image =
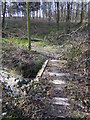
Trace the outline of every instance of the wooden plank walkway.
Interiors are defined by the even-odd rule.
[[[64,67],[65,67],[66,61],[56,60],[49,60],[49,61],[42,76],[42,80],[47,79],[50,85],[51,85],[49,98],[48,97],[50,106],[49,108],[51,109],[48,109],[47,118],[48,116],[57,117],[64,118],[68,116],[68,108],[70,104],[69,105],[69,101],[67,97],[66,95],[65,97],[64,90],[67,83],[64,78],[67,77],[71,76],[70,75],[69,73],[63,71]]]

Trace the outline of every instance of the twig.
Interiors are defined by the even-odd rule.
[[[58,37],[59,38],[63,37],[64,36],[68,36],[72,37],[72,34],[76,33],[77,32],[81,29],[84,29],[82,28],[89,25],[87,23],[85,26],[81,26],[77,29],[76,30],[71,32],[71,33],[67,34],[63,34]]]
[[[63,34],[61,35],[57,38],[60,38],[64,36],[68,36],[72,37],[72,35],[68,34]]]
[[[77,29],[76,30],[71,32],[70,34],[76,33],[78,30],[83,29],[83,27],[85,27],[89,24],[84,25],[86,26],[81,26]]]

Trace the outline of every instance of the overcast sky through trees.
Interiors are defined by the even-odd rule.
[[[54,2],[59,2],[57,1],[62,2],[67,2],[68,1],[73,2],[71,1],[76,2],[82,2],[80,1],[86,2],[90,2],[90,0],[28,0],[30,2],[40,2],[42,7],[43,2],[52,2],[53,4],[52,3],[52,8],[51,8],[53,12],[55,8],[54,9],[55,5],[54,7]],[[27,0],[6,0],[7,4],[10,5],[10,2],[26,2]],[[43,12],[41,6],[38,13],[38,17],[40,14],[42,18],[43,15]],[[12,15],[14,16],[21,16],[19,17],[23,16],[22,12],[19,12],[19,14],[15,13],[15,14]],[[31,10],[31,18],[33,14],[33,13]],[[36,12],[35,10],[35,17],[37,13]],[[8,12],[6,16],[8,17]],[[3,3],[5,0],[2,0]]]

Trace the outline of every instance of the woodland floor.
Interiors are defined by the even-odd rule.
[[[75,39],[71,41],[70,37],[61,38],[60,40],[61,44],[57,45],[58,44],[51,44],[46,41],[39,40],[33,41],[32,42],[32,50],[30,51],[27,50],[27,40],[25,41],[12,38],[4,38],[3,41],[3,60],[2,62],[3,66],[3,70],[0,74],[1,74],[1,79],[4,78],[2,79],[4,80],[0,81],[3,86],[3,116],[9,119],[10,118],[15,118],[20,117],[33,119],[37,120],[45,118],[57,119],[60,118],[75,118],[79,119],[81,118],[90,120],[90,95],[88,94],[87,79],[87,74],[83,66],[79,67],[74,66],[80,62],[75,61],[71,61],[71,63],[69,63],[69,59],[73,60],[71,59],[72,55],[77,53],[77,46],[74,51],[71,47],[76,45],[78,46],[81,42],[87,38],[87,32],[85,31],[86,27],[84,30],[80,31],[72,37]],[[36,81],[35,78],[39,70],[46,59],[50,60],[49,61],[44,72],[42,78],[41,76],[40,81]],[[66,40],[62,44],[61,40]],[[56,41],[55,39],[51,43]],[[72,59],[76,61],[76,58]],[[81,46],[83,52],[83,45],[82,47]],[[82,57],[80,59],[82,62]]]

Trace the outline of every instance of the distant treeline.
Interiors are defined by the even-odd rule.
[[[69,16],[70,21],[73,22],[82,22],[82,21],[87,19],[88,17],[88,2],[83,2],[84,1],[82,0],[82,2],[79,1],[80,2],[54,2],[55,0],[51,1],[53,2],[29,2],[29,11],[30,17],[34,19],[39,18],[48,19],[49,22],[53,20],[54,21],[58,22],[58,20],[62,22],[63,20],[63,22],[67,21],[67,20]],[[21,17],[25,17],[26,15],[26,3],[24,2],[9,2],[11,3],[6,3],[6,10],[5,8],[4,10],[5,5],[3,2],[2,5],[2,16],[3,14],[5,9],[5,15],[7,17],[15,17],[13,16]]]

